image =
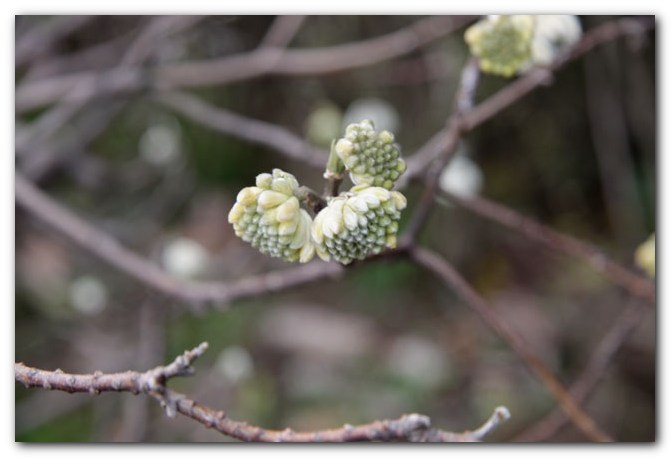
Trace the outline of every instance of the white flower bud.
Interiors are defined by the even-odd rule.
[[[465,38],[472,54],[480,58],[480,66],[483,71],[508,77],[527,71],[537,66],[548,66],[560,55],[565,52],[581,38],[582,31],[578,17],[570,15],[510,15],[508,16],[491,16],[478,22],[466,31]]]
[[[364,120],[358,123],[354,123],[347,126],[344,138],[339,139],[335,146],[335,151],[342,161],[349,172],[352,182],[356,184],[363,184],[390,189],[394,186],[395,182],[406,169],[406,164],[400,156],[398,145],[394,144],[394,135],[387,131],[375,132],[373,124],[370,120]]]
[[[367,185],[358,185],[330,201],[327,206],[314,218],[311,234],[315,249],[319,257],[327,261],[332,258],[344,264],[348,264],[356,259],[363,259],[370,255],[379,253],[385,248],[395,248],[400,212],[405,206],[406,198],[398,192]]]
[[[548,66],[560,55],[565,52],[579,40],[582,34],[581,26],[577,17],[572,15],[537,15],[535,18],[535,27],[531,51],[531,58],[529,62],[529,68],[536,66]]]
[[[256,186],[263,189],[270,189],[272,182],[273,178],[271,174],[265,173],[261,173],[263,174],[259,174],[256,178]]]
[[[315,251],[310,238],[311,217],[300,205],[298,199],[294,194],[299,185],[294,176],[275,168],[272,174],[259,174],[256,179],[257,186],[245,188],[239,192],[236,202],[228,215],[229,222],[233,224],[236,235],[266,254],[292,262],[307,262],[313,257]]]
[[[503,15],[499,16],[490,16],[477,22],[465,31],[465,40],[469,47],[472,54],[479,58],[479,64],[482,71],[507,77],[511,77],[523,68],[531,57],[531,48],[534,31],[534,17],[530,15]]]

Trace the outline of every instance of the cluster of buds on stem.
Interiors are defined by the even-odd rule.
[[[394,135],[387,131],[376,132],[371,121],[365,120],[347,127],[345,137],[334,143],[324,177],[330,180],[340,180],[346,170],[355,186],[337,196],[328,196],[315,206],[315,193],[301,187],[294,176],[277,168],[271,174],[264,173],[257,176],[255,186],[243,188],[229,214],[229,220],[238,236],[262,252],[284,260],[306,262],[314,257],[315,252],[325,261],[333,259],[345,265],[378,253],[387,248],[395,248],[401,211],[406,207],[406,199],[400,192],[391,190],[397,180],[406,169],[406,164],[400,156],[399,146],[394,143]],[[316,213],[314,220],[301,204]]]
[[[347,126],[344,138],[339,139],[335,146],[335,151],[349,173],[351,179],[354,184],[367,184],[392,189],[396,181],[407,168],[405,162],[400,156],[400,150],[394,142],[394,136],[391,132],[384,130],[378,133],[374,129],[372,121],[364,120],[359,123],[354,123]]]
[[[310,238],[312,219],[305,209],[300,208],[300,203],[295,194],[300,186],[294,176],[279,169],[274,169],[272,174],[264,173],[257,176],[256,186],[244,188],[239,192],[235,203],[228,216],[229,222],[234,225],[235,234],[265,254],[292,262],[296,261],[307,262],[314,256],[315,250]]]
[[[401,212],[406,207],[406,198],[399,192],[364,184],[353,187],[350,191],[332,199],[327,206],[316,216],[312,228],[312,237],[317,253],[323,260],[328,261],[331,257],[343,264],[348,264],[355,260],[361,260],[372,254],[378,254],[385,248],[395,248],[397,240],[396,235]]]

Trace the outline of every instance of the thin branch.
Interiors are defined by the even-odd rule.
[[[180,92],[172,92],[158,95],[156,99],[165,106],[205,126],[228,135],[232,135],[250,142],[266,146],[281,153],[289,158],[300,161],[317,168],[323,168],[328,156],[325,151],[312,147],[297,136],[286,129],[263,121],[244,117],[228,110],[210,105],[193,96]]]
[[[231,437],[244,441],[263,442],[338,442],[371,441],[448,442],[471,442],[480,441],[510,417],[506,407],[497,407],[491,418],[482,426],[473,431],[455,433],[432,428],[430,418],[419,414],[408,414],[392,420],[379,420],[357,426],[345,425],[341,428],[309,432],[296,432],[290,429],[270,430],[227,418],[225,411],[218,411],[192,400],[181,394],[166,387],[167,381],[174,377],[194,374],[192,364],[207,348],[207,343],[202,343],[193,350],[187,351],[168,366],[159,366],[143,373],[132,371],[108,374],[97,372],[90,374],[69,374],[60,370],[48,371],[26,366],[21,363],[15,363],[15,379],[27,388],[38,388],[63,391],[70,393],[80,392],[96,394],[104,391],[142,393],[157,399],[171,417],[179,413]]]
[[[17,115],[61,101],[70,103],[74,103],[83,99],[90,100],[99,97],[104,97],[114,95],[123,95],[138,91],[148,86],[146,71],[140,67],[117,67],[103,71],[90,70],[42,79],[22,82],[15,90],[15,111]]]
[[[479,428],[471,433],[471,436],[476,439],[482,439],[488,435],[502,423],[510,419],[511,415],[508,409],[499,405],[495,410],[491,417]]]
[[[558,232],[553,229],[519,213],[512,209],[484,198],[475,196],[463,197],[441,189],[440,193],[452,202],[462,208],[488,220],[495,222],[518,232],[529,240],[536,242],[556,252],[576,258],[603,275],[615,284],[620,286],[632,294],[645,300],[647,305],[654,307],[656,300],[656,290],[654,282],[612,260],[599,248],[571,236]]]
[[[199,62],[188,62],[162,67],[156,73],[156,85],[162,89],[222,84],[267,74],[301,76],[312,76],[345,71],[360,67],[368,66],[409,53],[450,33],[473,20],[473,17],[461,16],[454,17],[438,16],[419,20],[409,26],[386,35],[349,44],[313,49],[290,49],[273,59],[267,59],[268,55],[264,53],[251,53],[227,57],[219,60],[211,60]]]
[[[589,438],[594,441],[612,441],[611,437],[601,430],[592,418],[584,411],[552,372],[529,348],[528,344],[509,327],[490,304],[472,288],[464,278],[455,270],[453,266],[436,254],[424,248],[416,246],[410,249],[411,258],[420,265],[427,269],[452,288],[460,298],[466,302],[496,334],[510,346],[519,356],[532,373],[536,375],[557,401],[559,405],[575,425]]]
[[[29,127],[17,134],[15,149],[21,151],[33,148],[37,145],[41,144],[64,126],[87,105],[90,100],[97,95],[96,87],[85,87],[77,86],[70,91],[73,95],[71,102],[68,94],[63,101],[31,123]],[[203,18],[199,16],[187,16],[167,17],[159,16],[148,22],[141,32],[124,53],[119,64],[122,67],[140,64],[150,57],[155,47],[164,38],[170,34],[181,31],[193,25]]]
[[[124,106],[124,101],[116,101],[96,107],[88,112],[86,116],[82,116],[75,122],[70,123],[69,128],[63,131],[59,137],[43,144],[38,149],[22,152],[30,154],[23,154],[17,149],[19,168],[25,176],[38,183],[40,182],[58,167],[68,163],[71,158],[79,156],[90,143],[106,130],[109,124]]]
[[[439,160],[435,161],[428,170],[423,193],[408,224],[404,237],[409,240],[415,240],[420,231],[426,222],[433,208],[434,197],[439,188],[439,177],[441,172],[449,163],[456,151],[463,132],[461,125],[461,118],[471,109],[479,80],[479,69],[477,59],[471,58],[462,71],[459,87],[455,95],[455,110],[448,120],[444,136],[439,131],[437,135],[440,140],[439,149],[441,153]],[[429,142],[433,145],[436,137]]]
[[[303,15],[279,15],[273,22],[259,45],[260,48],[286,48],[296,35],[307,17]]]
[[[119,270],[148,286],[163,295],[183,301],[198,310],[209,304],[223,310],[233,301],[268,293],[281,291],[316,280],[340,275],[345,270],[337,263],[313,263],[276,272],[243,278],[227,282],[199,282],[182,280],[171,276],[151,262],[124,247],[107,234],[97,229],[67,210],[42,192],[17,172],[15,180],[16,202],[35,216],[83,248]]]
[[[79,16],[56,16],[38,24],[17,38],[15,49],[15,65],[17,68],[33,62],[51,51],[56,44],[65,37],[88,25],[96,16]]]
[[[571,386],[569,391],[575,400],[580,403],[584,402],[602,379],[613,358],[640,322],[644,315],[643,310],[635,304],[629,304],[619,316],[601,341],[581,374]],[[514,439],[514,441],[527,442],[542,442],[552,437],[560,428],[566,424],[567,420],[561,409],[556,408],[526,431]]]
[[[371,39],[358,41],[354,43],[316,49],[292,49],[279,52],[275,49],[259,48],[251,52],[225,57],[220,59],[167,64],[148,70],[137,67],[117,68],[104,73],[90,71],[41,80],[24,82],[16,89],[15,106],[17,113],[28,111],[64,98],[67,93],[67,99],[79,97],[79,93],[69,94],[75,87],[97,87],[96,96],[108,96],[112,94],[133,92],[142,88],[151,80],[151,86],[161,90],[212,85],[221,85],[269,74],[292,76],[316,76],[368,66],[409,53],[453,32],[473,20],[473,16],[438,16],[419,20],[409,26],[392,33]]]

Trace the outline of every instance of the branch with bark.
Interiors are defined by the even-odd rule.
[[[499,406],[485,423],[474,431],[451,432],[431,427],[431,418],[416,413],[404,415],[397,419],[377,420],[367,424],[355,425],[345,425],[340,428],[307,432],[294,431],[288,428],[283,430],[270,430],[228,418],[226,413],[197,402],[180,393],[170,389],[166,385],[171,378],[191,375],[195,372],[191,364],[204,353],[208,346],[205,342],[193,349],[186,351],[167,366],[159,366],[144,372],[128,371],[117,373],[70,374],[61,370],[49,371],[26,366],[22,363],[15,363],[15,380],[28,388],[37,388],[75,393],[87,393],[95,395],[105,392],[128,392],[148,395],[159,402],[169,417],[173,417],[178,413],[240,441],[253,442],[346,442],[369,441],[438,442],[480,442],[510,417],[508,409]]]

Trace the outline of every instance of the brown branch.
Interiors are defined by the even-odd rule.
[[[632,294],[645,300],[647,305],[654,307],[656,300],[656,290],[654,282],[612,260],[599,248],[571,236],[558,232],[553,229],[500,204],[478,196],[463,197],[441,189],[441,194],[458,206],[479,216],[502,225],[518,232],[529,240],[536,242],[556,252],[573,257],[583,262]]]
[[[215,107],[204,102],[193,96],[179,92],[174,92],[157,95],[157,100],[165,106],[207,127],[223,133],[274,149],[289,158],[301,161],[316,168],[323,168],[328,156],[325,151],[312,147],[297,136],[284,128],[262,121],[245,117],[219,107]]]
[[[87,105],[89,101],[97,95],[95,84],[91,86],[75,86],[70,93],[65,95],[65,99],[41,116],[28,127],[17,134],[15,149],[19,151],[33,149],[36,145],[41,144],[65,125]],[[186,16],[168,17],[160,16],[150,20],[124,53],[119,64],[122,67],[140,64],[150,57],[156,45],[163,39],[170,34],[181,31],[197,23],[203,17],[197,16]]]
[[[577,379],[571,386],[569,391],[575,400],[580,403],[584,402],[602,379],[613,358],[640,322],[644,315],[643,310],[634,304],[629,304],[617,318],[615,322],[600,342],[583,371]],[[539,421],[532,427],[518,436],[513,440],[523,442],[542,442],[552,437],[560,428],[566,424],[567,420],[561,409],[556,408]]]
[[[56,16],[36,25],[17,38],[15,48],[15,67],[21,67],[31,63],[49,53],[59,41],[86,26],[96,17],[94,16]]]
[[[454,290],[456,294],[472,308],[490,328],[515,351],[529,369],[539,379],[555,398],[562,409],[576,426],[590,439],[594,441],[612,441],[611,437],[601,430],[591,417],[584,411],[548,367],[529,348],[528,344],[509,327],[490,304],[472,288],[464,278],[455,270],[453,266],[436,254],[424,248],[416,246],[410,249],[411,258],[420,265],[431,272]]]
[[[342,267],[335,263],[313,263],[280,271],[250,277],[246,277],[228,282],[199,282],[182,280],[171,276],[151,262],[122,246],[114,239],[73,214],[43,193],[17,172],[15,182],[16,202],[35,216],[80,246],[127,275],[132,277],[161,294],[184,302],[198,309],[210,305],[224,310],[231,302],[245,298],[284,290],[316,280],[340,275],[343,271]]]
[[[167,381],[173,377],[193,374],[192,364],[207,348],[207,343],[202,343],[193,350],[187,351],[168,366],[159,366],[143,373],[132,371],[108,374],[97,372],[90,374],[69,374],[60,370],[48,371],[26,366],[21,363],[15,363],[15,380],[28,388],[38,388],[63,391],[70,393],[81,392],[95,394],[108,391],[142,393],[157,399],[171,417],[179,413],[231,437],[247,442],[334,442],[379,441],[442,442],[473,442],[481,440],[509,418],[510,414],[505,407],[498,407],[490,418],[480,427],[473,431],[455,433],[432,428],[430,419],[424,415],[410,414],[391,420],[379,420],[357,426],[345,425],[341,428],[308,432],[297,432],[290,429],[278,430],[269,430],[228,418],[224,411],[218,411],[192,400],[181,394],[166,387]]]
[[[120,67],[103,73],[90,71],[22,83],[15,92],[15,110],[20,113],[46,105],[60,99],[77,87],[96,87],[96,96],[108,96],[112,94],[133,92],[145,87],[145,83],[151,81],[151,85],[161,90],[210,85],[220,85],[270,74],[293,76],[315,76],[367,66],[410,53],[456,30],[473,20],[473,16],[438,16],[419,20],[407,27],[383,36],[348,44],[316,49],[296,49],[284,50],[262,47],[250,52],[213,60],[166,64],[149,71],[139,67]],[[71,94],[66,98],[79,97],[79,94]]]
[[[307,17],[303,15],[279,15],[273,22],[260,43],[258,48],[283,48],[287,47],[296,35]]]
[[[477,60],[471,58],[462,71],[459,87],[455,95],[455,110],[448,120],[444,133],[439,132],[429,143],[433,145],[437,138],[441,142],[436,144],[441,152],[441,157],[428,169],[423,192],[405,231],[404,238],[408,240],[415,240],[420,231],[426,222],[433,208],[434,197],[439,188],[439,177],[441,172],[449,163],[456,151],[463,132],[461,125],[461,118],[471,108],[479,80],[479,69]]]
[[[452,17],[446,16],[438,16],[419,20],[407,27],[392,33],[378,37],[349,44],[313,49],[292,49],[269,58],[267,53],[250,53],[228,57],[218,60],[180,63],[158,69],[155,76],[157,86],[162,89],[220,84],[224,84],[266,74],[301,76],[312,76],[344,71],[371,65],[409,53],[461,27],[474,18],[465,16]]]

